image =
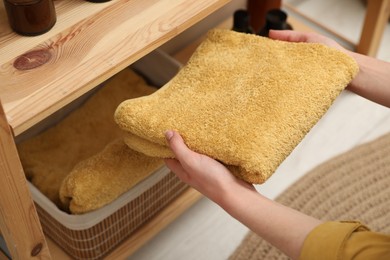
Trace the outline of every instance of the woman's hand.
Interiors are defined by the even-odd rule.
[[[300,42],[315,43],[319,43],[329,46],[327,47],[332,47],[344,52],[348,51],[335,41],[331,39],[321,35],[313,33],[287,30],[271,30],[269,33],[269,37],[273,39],[284,41],[293,42]]]
[[[176,131],[167,131],[165,135],[171,149],[175,155],[175,159],[165,159],[166,165],[184,182],[188,184],[218,204],[223,204],[225,198],[229,197],[227,195],[241,188],[255,190],[252,185],[236,178],[226,167],[217,161],[207,156],[195,152],[189,149],[185,144],[181,136]]]
[[[258,193],[252,185],[240,180],[233,176],[227,168],[215,160],[207,156],[194,152],[187,147],[178,133],[173,131],[166,131],[166,137],[170,147],[175,155],[176,159],[165,159],[167,165],[181,180],[190,185],[209,198],[218,204],[232,216],[294,259],[298,259],[303,242],[307,235],[313,228],[321,223],[320,221],[293,210],[268,199]]]
[[[344,48],[335,41],[331,39],[321,35],[313,33],[284,30],[271,30],[269,34],[270,38],[278,40],[294,42],[321,43],[339,50],[349,55],[357,61],[359,68],[359,72],[356,77],[352,80],[347,89],[365,98],[382,105],[390,107],[390,63],[351,51]]]

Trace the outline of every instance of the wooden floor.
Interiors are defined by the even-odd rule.
[[[390,109],[378,105],[349,92],[343,92],[328,112],[312,130],[295,150],[283,163],[271,179],[266,184],[256,187],[259,191],[270,198],[274,198],[287,187],[291,185],[307,172],[320,163],[365,142],[372,140],[390,131]],[[221,209],[204,197],[172,224],[134,254],[127,259],[132,260],[194,260],[203,259],[220,260],[227,259],[241,241],[247,232],[247,228],[232,218]],[[364,18],[364,1],[356,0],[339,1],[335,0],[328,1],[314,0],[291,0],[287,1],[306,14],[327,23],[331,28],[355,42],[358,40],[359,28]],[[378,55],[380,59],[390,61],[390,26],[387,27]]]

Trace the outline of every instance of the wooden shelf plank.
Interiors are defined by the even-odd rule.
[[[46,259],[51,257],[46,243],[44,237],[29,189],[28,189],[22,166],[17,155],[17,149],[14,142],[10,127],[7,123],[3,109],[0,102],[0,185],[2,193],[0,197],[0,229],[13,259],[28,259],[34,256],[38,256]]]
[[[375,57],[379,49],[384,32],[390,17],[390,0],[371,0],[367,1],[367,5],[365,18],[359,42],[356,48],[356,51],[363,54]]]
[[[111,76],[213,12],[228,2],[228,0],[201,0],[197,1],[179,0],[175,1],[167,0],[153,0],[149,1],[139,0],[115,0],[98,4],[75,0],[56,0],[57,24],[48,33],[35,37],[25,37],[17,35],[10,30],[7,22],[3,2],[0,6],[0,95],[7,118],[16,135],[21,133]],[[32,69],[22,70],[38,63],[44,63],[40,66]]]

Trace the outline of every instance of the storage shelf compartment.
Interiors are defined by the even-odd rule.
[[[147,177],[114,200],[105,206],[83,214],[77,215],[68,214],[57,207],[50,196],[44,184],[38,182],[37,188],[33,185],[36,175],[44,175],[48,178],[53,177],[53,171],[58,174],[56,180],[63,177],[57,169],[67,169],[66,164],[56,163],[52,164],[40,156],[46,154],[56,154],[59,150],[77,154],[77,158],[67,158],[72,162],[79,157],[83,158],[83,151],[99,152],[90,147],[89,143],[83,143],[74,129],[83,129],[88,133],[89,120],[73,116],[78,115],[96,117],[107,122],[104,133],[111,137],[117,127],[115,123],[109,120],[111,112],[107,115],[103,115],[95,109],[98,105],[105,104],[105,109],[110,111],[120,104],[126,98],[122,96],[124,87],[128,93],[139,93],[141,85],[158,88],[167,83],[180,70],[181,64],[165,53],[157,49],[146,55],[121,72],[119,76],[120,81],[115,80],[115,76],[97,88],[86,97],[80,97],[64,108],[65,116],[57,116],[56,113],[42,121],[43,125],[38,124],[17,137],[24,137],[26,142],[38,139],[42,140],[38,144],[45,144],[50,141],[53,149],[41,148],[35,143],[34,147],[35,151],[28,152],[28,146],[22,141],[19,147],[21,162],[30,165],[24,170],[32,174],[30,188],[44,233],[51,238],[66,252],[74,259],[101,259],[132,234],[188,188],[186,184],[182,182],[164,166],[153,172]],[[65,131],[74,138],[66,139],[49,138],[54,134],[51,127],[56,127],[56,133]],[[50,170],[42,169],[38,170],[29,164],[29,159],[47,165]],[[62,145],[63,141],[73,143],[72,147],[79,147],[74,151]],[[89,135],[81,138],[94,142],[95,136]],[[112,141],[117,139],[120,135],[107,140],[106,148]],[[58,184],[52,179],[51,187],[56,188]],[[132,172],[128,169],[126,177],[131,178]],[[141,77],[151,85],[140,83]],[[137,76],[127,73],[132,70],[137,72]],[[115,189],[115,185],[111,183],[106,186]],[[99,178],[99,172],[96,172],[97,183]],[[106,91],[103,98],[100,91]],[[112,100],[102,103],[102,99]],[[71,118],[71,125],[66,121]],[[93,99],[94,94],[99,98]],[[139,81],[134,81],[134,76]],[[120,75],[126,75],[127,79]],[[40,131],[37,127],[43,127]],[[38,158],[33,156],[38,154]],[[99,135],[99,131],[95,129]]]

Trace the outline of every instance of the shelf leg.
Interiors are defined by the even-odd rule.
[[[359,53],[371,56],[376,56],[379,47],[381,42],[382,37],[390,15],[390,0],[367,0],[367,7],[364,24],[359,42],[357,45],[356,50]]]
[[[1,189],[0,204],[0,230],[6,242],[9,251],[13,259],[29,259],[33,257],[37,259],[51,259],[50,254],[39,220],[26,180],[16,147],[11,129],[8,123],[2,106],[0,101],[0,185]]]

